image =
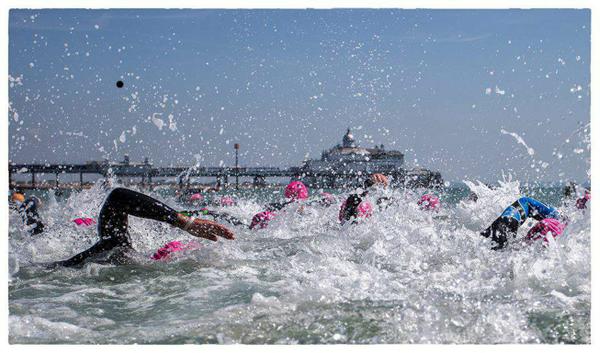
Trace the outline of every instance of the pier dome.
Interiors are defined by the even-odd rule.
[[[346,133],[343,137],[343,141],[342,146],[344,148],[352,148],[356,147],[356,144],[352,134],[350,130],[350,128],[348,128]]]

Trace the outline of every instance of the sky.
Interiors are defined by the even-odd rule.
[[[234,164],[234,143],[240,143],[241,166],[299,166],[305,158],[319,158],[322,151],[340,142],[345,130],[350,127],[360,147],[379,145],[405,153],[406,167],[420,166],[440,171],[446,181],[475,180],[494,182],[508,175],[523,181],[588,181],[590,165],[590,10],[405,10],[401,9],[305,10],[11,10],[9,20],[9,160],[18,163],[77,163],[106,158],[117,162],[127,153],[134,162],[148,157],[155,166],[179,165],[230,166]],[[121,89],[115,85],[120,79],[125,84]]]

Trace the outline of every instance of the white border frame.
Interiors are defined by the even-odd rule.
[[[211,9],[242,8],[254,9],[265,8],[316,8],[320,9],[339,8],[468,9],[548,8],[588,8],[592,10],[591,91],[591,119],[592,147],[591,160],[592,182],[598,190],[598,154],[593,151],[597,144],[599,133],[595,121],[598,115],[598,106],[599,98],[597,93],[598,77],[594,62],[598,62],[598,43],[594,43],[600,16],[594,1],[590,0],[503,0],[449,0],[445,1],[423,0],[386,1],[382,0],[320,1],[286,1],[260,0],[242,1],[238,0],[204,1],[180,0],[159,1],[151,0],[107,0],[89,1],[59,0],[55,1],[29,0],[4,0],[0,5],[1,9],[0,18],[2,52],[0,63],[4,73],[8,73],[8,14],[10,9],[19,8],[203,8]],[[121,352],[141,351],[150,352],[164,352],[166,349],[189,352],[201,350],[205,352],[246,351],[252,352],[299,351],[306,352],[323,349],[329,352],[380,351],[394,351],[404,348],[421,352],[459,350],[467,352],[479,352],[483,349],[491,351],[502,352],[508,349],[520,351],[530,351],[542,349],[547,352],[553,352],[566,350],[591,351],[593,347],[598,345],[598,322],[599,292],[597,269],[599,269],[600,240],[595,239],[600,219],[600,205],[592,209],[592,344],[571,346],[553,345],[465,345],[337,345],[273,346],[257,345],[251,346],[241,345],[225,346],[203,345],[166,346],[152,345],[116,345],[110,346],[88,345],[8,345],[8,262],[5,256],[0,270],[4,285],[1,296],[3,317],[0,321],[0,330],[5,338],[1,343],[7,350],[17,352],[74,352],[107,350]],[[0,184],[5,196],[8,194],[8,118],[0,126],[2,138],[0,160],[2,167],[0,174]],[[8,221],[0,222],[0,253],[7,254],[8,250]],[[6,82],[0,88],[2,110],[8,113],[8,86]],[[3,200],[0,204],[0,216],[7,220],[8,213],[7,202]]]

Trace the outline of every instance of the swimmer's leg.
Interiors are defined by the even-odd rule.
[[[76,266],[82,264],[86,259],[91,258],[98,255],[103,254],[117,246],[112,240],[108,239],[102,239],[88,249],[74,256],[67,260],[61,261],[56,262],[48,267],[58,267],[56,266],[71,267]]]

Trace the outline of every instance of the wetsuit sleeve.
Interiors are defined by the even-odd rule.
[[[224,212],[218,213],[220,212],[213,211],[206,209],[200,209],[202,210],[182,211],[178,212],[187,216],[196,215],[205,215],[213,217],[213,219],[218,220],[222,220],[229,223],[233,225],[243,225],[247,226],[248,224],[242,220],[234,216]]]
[[[294,201],[287,201],[289,202],[271,203],[266,206],[266,210],[269,211],[277,211],[282,209]]]
[[[528,216],[533,218],[537,220],[541,220],[545,218],[551,218],[558,219],[560,218],[560,214],[558,210],[543,203],[537,200],[532,198],[525,197],[520,199],[521,203],[525,202],[528,204],[529,212]]]
[[[104,204],[102,212],[105,208],[117,213],[135,216],[137,217],[150,219],[175,225],[178,215],[177,211],[160,201],[139,192],[124,188],[115,188],[109,195]]]
[[[248,224],[242,220],[234,216],[227,213],[220,213],[212,211],[208,211],[208,215],[212,216],[215,220],[222,220],[229,223],[233,225],[243,225],[248,226]]]

